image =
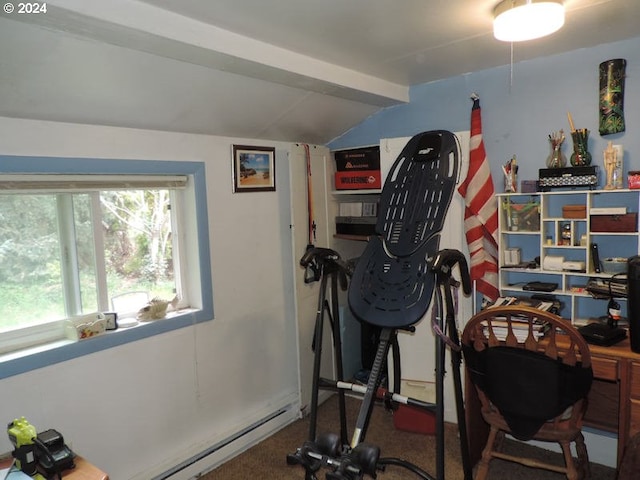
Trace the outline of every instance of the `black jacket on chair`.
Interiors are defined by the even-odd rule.
[[[590,389],[593,377],[592,368],[583,368],[580,364],[570,366],[541,354],[520,348],[504,346],[494,347],[478,352],[467,346],[462,346],[472,382],[484,391],[494,406],[498,409],[509,426],[514,437],[524,441],[530,440],[545,422],[559,415],[578,400],[586,395]]]

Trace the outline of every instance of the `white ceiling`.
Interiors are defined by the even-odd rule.
[[[510,46],[492,38],[492,10],[499,0],[48,0],[46,14],[0,14],[0,116],[118,126],[239,137],[325,144],[382,108],[408,101],[409,86],[510,63]],[[562,30],[544,39],[514,45],[515,62],[640,36],[640,0],[566,0],[566,23]]]

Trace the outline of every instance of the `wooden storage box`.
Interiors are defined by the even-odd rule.
[[[586,205],[564,205],[562,208],[562,213],[564,218],[573,219],[582,219],[586,218]]]
[[[591,232],[637,232],[638,228],[637,213],[626,213],[628,214],[614,215],[591,215],[590,220],[590,228]]]

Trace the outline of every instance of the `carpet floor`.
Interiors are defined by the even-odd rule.
[[[306,417],[295,422],[248,450],[201,477],[201,480],[244,480],[251,478],[275,480],[305,479],[304,467],[287,465],[286,456],[301,446],[307,438],[310,418]],[[435,436],[401,431],[394,428],[392,413],[384,409],[382,405],[375,405],[365,441],[380,446],[381,457],[394,457],[409,461],[434,477],[436,472]],[[489,480],[563,480],[566,476],[553,472],[530,468],[497,459],[491,462]],[[447,424],[445,431],[445,480],[464,480],[456,425]],[[333,396],[318,409],[317,433],[328,432],[339,433],[339,425],[337,396]],[[505,440],[505,451],[523,453],[541,459],[562,464],[562,458],[559,454],[514,441]],[[395,480],[420,478],[402,467],[391,465],[377,475],[378,480]],[[616,473],[615,469],[591,463],[591,480],[615,480]],[[359,399],[347,398],[347,425],[351,436],[361,403]],[[325,473],[322,469],[318,474],[318,479],[325,479]]]

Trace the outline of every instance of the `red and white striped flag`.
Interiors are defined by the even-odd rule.
[[[482,135],[481,110],[478,95],[472,95],[473,105],[471,113],[470,144],[470,160],[467,176],[457,190],[465,200],[465,232],[470,254],[470,273],[472,281],[476,281],[476,289],[491,301],[495,301],[499,297],[497,255],[498,206],[489,164],[486,155]]]

